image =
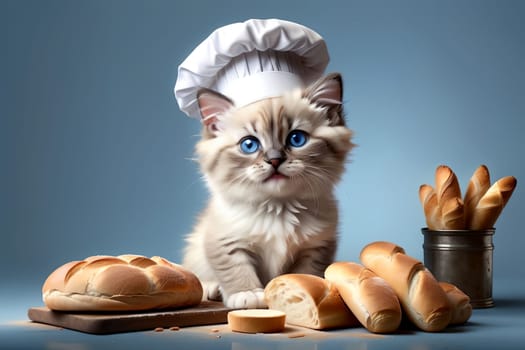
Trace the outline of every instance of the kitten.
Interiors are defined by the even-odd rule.
[[[282,97],[265,99],[237,109],[228,98],[216,92],[204,89],[199,92],[198,99],[204,126],[201,139],[195,147],[199,162],[211,195],[208,205],[201,215],[193,232],[188,236],[183,265],[197,274],[204,286],[204,299],[221,300],[230,308],[264,308],[263,288],[268,281],[282,273],[307,273],[322,276],[326,267],[333,261],[337,243],[338,210],[333,191],[344,170],[347,153],[352,149],[351,132],[345,125],[342,108],[342,83],[340,74],[331,74],[321,79],[304,90],[292,92]]]

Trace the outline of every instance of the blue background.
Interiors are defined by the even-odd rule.
[[[191,161],[201,125],[180,112],[172,92],[178,64],[216,27],[251,18],[275,17],[299,22],[319,32],[326,39],[332,60],[327,70],[343,73],[348,126],[355,131],[355,148],[342,183],[337,188],[341,214],[339,260],[356,260],[363,245],[375,240],[390,240],[404,247],[408,253],[422,259],[422,236],[419,229],[426,224],[418,198],[419,184],[433,182],[435,167],[447,163],[455,171],[464,190],[474,169],[483,163],[489,167],[493,180],[509,174],[518,177],[518,186],[496,225],[494,265],[496,283],[523,278],[525,236],[523,229],[525,165],[524,159],[525,67],[525,1],[271,1],[0,1],[1,44],[0,163],[0,294],[29,297],[30,307],[40,303],[40,286],[48,274],[59,265],[91,255],[131,253],[163,256],[177,262],[182,258],[183,238],[190,230],[208,195],[195,163]]]

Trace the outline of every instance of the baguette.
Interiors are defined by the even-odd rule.
[[[441,228],[441,220],[440,213],[437,201],[437,195],[434,189],[429,184],[425,184],[420,186],[419,191],[419,195],[420,201],[423,207],[427,226],[430,230],[435,230]]]
[[[442,203],[446,202],[448,199],[457,197],[461,198],[461,193],[459,184],[457,178],[455,174],[449,166],[442,165],[437,167],[435,174],[435,184],[439,202]]]
[[[507,203],[511,196],[518,181],[512,176],[506,176],[495,182],[480,199],[475,208],[468,227],[472,230],[480,230],[493,228],[501,212]]]
[[[471,177],[468,184],[464,199],[465,213],[465,218],[466,226],[470,227],[472,219],[473,214],[478,203],[482,196],[486,193],[490,186],[490,176],[488,168],[484,165],[480,165],[475,171]]]
[[[450,324],[454,325],[466,323],[470,317],[472,313],[472,307],[470,303],[470,299],[468,295],[452,284],[445,282],[439,282],[439,284],[445,292],[453,311],[451,320]]]
[[[344,301],[362,325],[371,332],[378,333],[389,333],[397,330],[401,322],[402,314],[398,298],[393,290],[385,281],[370,270],[357,263],[349,262],[334,262],[325,271],[325,278],[334,284],[339,292]]]
[[[392,243],[386,242],[374,242],[364,247],[360,254],[360,258],[364,265],[386,281],[392,287],[399,299],[404,310],[411,322],[424,331],[434,332],[442,330],[449,324],[452,316],[452,311],[447,296],[434,277],[424,266],[421,262],[405,254],[404,249]]]
[[[264,289],[265,299],[269,308],[282,311],[286,314],[286,322],[294,325],[301,326],[313,329],[321,329],[340,328],[354,326],[359,324],[355,317],[345,304],[334,285],[322,278],[317,276],[306,274],[285,274],[272,279]]]
[[[65,264],[58,268],[50,274],[44,283],[42,289],[43,301],[50,310],[70,311],[125,311],[185,307],[199,304],[203,293],[201,283],[193,273],[176,264],[157,256],[150,258],[129,254],[115,257],[111,256],[93,256],[80,261],[73,261]]]
[[[459,197],[452,197],[447,200],[442,206],[441,216],[441,220],[443,229],[452,230],[461,230],[465,228],[464,211],[464,205],[462,201]]]
[[[441,217],[441,224],[439,228],[444,230],[453,229],[464,229],[465,225],[462,205],[462,199],[459,183],[455,174],[447,165],[441,165],[436,169],[435,176],[435,182],[438,206]],[[461,209],[458,208],[459,203],[461,203]],[[459,214],[461,210],[461,216]]]

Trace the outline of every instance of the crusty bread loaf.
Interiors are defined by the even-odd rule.
[[[480,165],[475,171],[471,177],[468,184],[464,199],[465,217],[466,228],[470,227],[472,219],[472,216],[478,203],[482,196],[486,193],[490,186],[490,176],[488,168],[484,165]]]
[[[266,309],[245,309],[239,310],[230,311],[227,316],[229,326],[232,331],[246,333],[271,333],[280,332],[284,330],[286,316],[284,312],[278,310]]]
[[[438,206],[437,195],[433,187],[427,184],[425,184],[420,186],[419,191],[419,195],[420,201],[423,207],[427,226],[430,230],[435,230],[441,228],[441,213]]]
[[[421,262],[405,254],[404,249],[390,242],[374,242],[364,247],[360,254],[360,258],[364,265],[386,281],[395,291],[407,316],[416,326],[425,331],[439,331],[443,329],[450,323],[452,312],[447,296],[434,277],[424,266]]]
[[[370,331],[376,333],[388,333],[397,330],[400,324],[402,316],[401,308],[398,298],[393,290],[385,281],[370,270],[357,263],[351,262],[334,262],[325,271],[325,278],[334,284],[348,307],[357,318],[362,325]]]
[[[472,313],[472,307],[470,303],[470,297],[454,285],[446,282],[439,282],[439,284],[445,292],[453,311],[451,320],[450,324],[462,324],[466,322],[470,317]]]
[[[469,229],[474,230],[480,230],[493,228],[501,212],[507,203],[518,181],[512,176],[506,176],[495,182],[479,200],[475,208],[469,223]]]
[[[359,324],[355,317],[345,304],[335,287],[331,283],[320,277],[306,274],[285,274],[272,279],[265,288],[265,299],[269,308],[282,311],[286,314],[286,322],[290,324],[301,326],[314,329],[321,329],[338,328],[354,326]]]
[[[202,296],[202,287],[200,282],[194,274],[180,266],[160,257],[149,258],[137,255],[122,255],[117,257],[109,256],[97,256],[89,257],[81,261],[74,261],[64,264],[49,275],[44,284],[42,290],[44,303],[52,310],[73,311],[124,311],[182,307],[196,305],[200,303]]]

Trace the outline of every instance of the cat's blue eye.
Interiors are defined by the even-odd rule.
[[[294,130],[288,135],[287,144],[292,147],[297,147],[295,148],[301,147],[305,145],[308,139],[308,136],[306,132],[299,130]]]
[[[240,141],[239,146],[240,144],[240,149],[243,153],[247,154],[251,154],[254,153],[259,150],[260,146],[260,142],[259,141],[256,137],[252,136],[247,136]]]

